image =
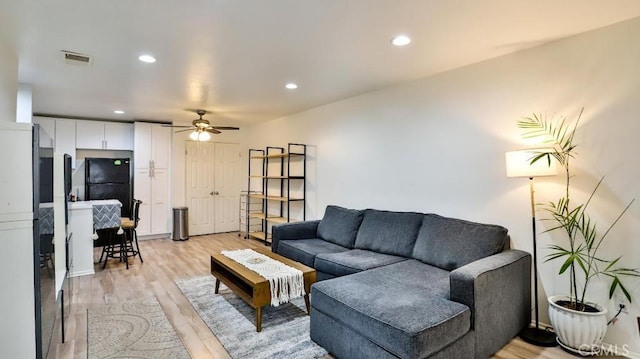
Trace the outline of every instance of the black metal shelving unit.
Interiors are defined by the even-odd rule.
[[[261,240],[268,246],[271,242],[270,225],[300,220],[306,220],[306,176],[307,144],[289,143],[286,148],[269,146],[265,150],[257,149],[249,149],[249,155],[248,184],[247,189],[249,198],[258,198],[262,200],[262,212],[253,213],[247,212],[248,217],[247,222],[252,218],[258,218],[262,220],[261,231],[248,231],[249,237]],[[255,174],[256,160],[260,161],[262,171],[260,175]],[[261,179],[259,189],[255,189],[254,183],[257,178]],[[294,217],[291,212],[297,207],[298,215]]]

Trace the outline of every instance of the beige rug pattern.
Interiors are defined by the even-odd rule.
[[[88,308],[88,359],[125,358],[176,359],[189,359],[190,356],[163,311],[155,296],[120,303],[98,305]]]

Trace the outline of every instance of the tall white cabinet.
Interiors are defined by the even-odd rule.
[[[31,124],[0,122],[0,151],[4,170],[0,172],[0,241],[2,247],[0,254],[0,283],[2,283],[3,293],[0,297],[0,356],[4,358],[36,358],[34,300],[35,296],[34,287],[33,220],[32,179],[32,129]]]
[[[137,235],[160,235],[170,233],[170,172],[172,137],[171,128],[163,127],[159,124],[140,122],[135,122],[134,127],[134,198],[142,201],[140,208],[140,220],[137,230]]]

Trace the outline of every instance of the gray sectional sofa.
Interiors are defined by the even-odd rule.
[[[272,251],[315,268],[318,280],[311,289],[311,339],[339,358],[487,358],[507,343],[530,322],[531,256],[526,252],[509,249],[509,237],[505,228],[495,225],[482,224],[430,214],[373,210],[357,210],[328,206],[322,220],[282,224],[273,227]]]

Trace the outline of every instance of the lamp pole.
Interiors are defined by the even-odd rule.
[[[532,228],[533,250],[534,291],[535,305],[535,328],[528,327],[521,331],[520,336],[525,342],[539,346],[552,347],[557,345],[556,338],[556,333],[539,328],[538,286],[537,251],[536,219],[535,215],[534,182],[534,177],[529,177],[529,182],[531,205]]]
[[[525,341],[531,344],[548,347],[557,345],[555,332],[540,329],[539,320],[538,291],[538,271],[536,217],[534,190],[534,178],[542,176],[551,176],[556,174],[557,170],[554,162],[545,163],[545,161],[531,161],[531,159],[545,149],[530,149],[528,150],[511,151],[506,153],[506,163],[507,177],[524,177],[529,178],[529,183],[531,207],[532,228],[533,250],[534,295],[535,317],[535,327],[528,327],[520,332],[520,337]]]

